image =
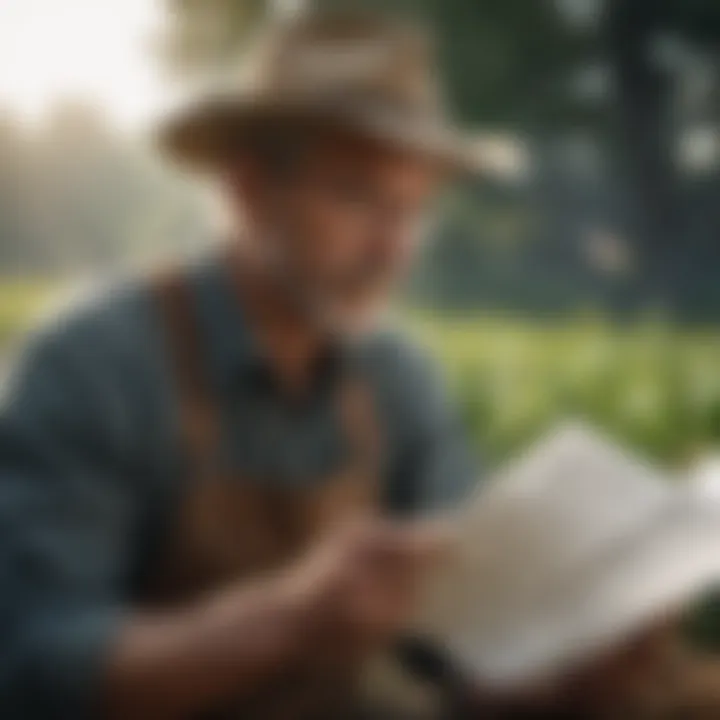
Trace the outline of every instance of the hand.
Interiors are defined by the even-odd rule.
[[[658,624],[585,663],[564,671],[556,677],[501,693],[494,692],[491,688],[476,687],[468,699],[468,705],[478,717],[485,717],[488,711],[493,711],[500,716],[522,716],[604,718],[633,717],[668,717],[680,701],[678,685],[687,669],[687,658],[682,649],[677,621]]]
[[[402,523],[374,518],[361,521],[326,538],[305,558],[288,573],[289,590],[307,607],[308,627],[318,629],[322,635],[332,635],[347,652],[368,652],[389,640],[400,630],[412,612],[420,580],[441,557],[449,542],[449,534],[443,526],[427,523]]]
[[[679,639],[681,635],[677,621],[665,621],[648,628],[589,663],[577,669],[559,685],[558,691],[577,704],[604,710],[599,716],[622,711],[629,715],[632,711],[648,714],[651,710],[657,714],[671,702],[683,656]]]

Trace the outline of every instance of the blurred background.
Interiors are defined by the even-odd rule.
[[[449,105],[495,160],[487,176],[454,189],[442,200],[435,232],[405,298],[403,313],[442,359],[473,435],[492,465],[568,414],[585,416],[654,458],[675,465],[685,464],[720,438],[720,2],[709,0],[354,0],[351,4],[404,12],[429,23],[436,33]],[[0,367],[42,309],[86,278],[114,274],[117,269],[200,247],[213,238],[205,187],[164,167],[149,143],[148,128],[177,90],[208,69],[238,55],[268,13],[295,12],[302,3],[249,0],[0,0]],[[334,7],[344,0],[323,0]]]

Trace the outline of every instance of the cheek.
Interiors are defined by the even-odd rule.
[[[302,221],[295,227],[302,227],[299,240],[303,256],[317,271],[331,273],[342,270],[362,260],[372,242],[373,228],[372,221],[360,210],[329,203],[319,203],[315,205],[308,203],[302,214]]]

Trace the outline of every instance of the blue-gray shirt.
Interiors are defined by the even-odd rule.
[[[168,526],[184,489],[183,451],[168,354],[159,317],[146,282],[135,279],[64,317],[34,336],[7,387],[0,414],[0,715],[4,718],[91,718],[101,693],[104,660],[125,612],[132,606],[134,588],[153,567],[153,551]],[[227,458],[243,468],[258,466],[284,482],[311,482],[343,459],[343,435],[323,391],[301,408],[289,408],[270,383],[259,381],[255,348],[223,265],[214,257],[190,268],[188,274],[201,326],[206,362],[224,421]],[[387,451],[382,480],[389,506],[396,511],[419,511],[454,502],[475,481],[474,465],[434,372],[424,356],[394,336],[386,334],[367,341],[357,354],[378,400]]]

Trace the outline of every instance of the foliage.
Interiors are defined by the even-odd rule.
[[[4,350],[14,341],[19,338],[41,311],[46,302],[53,293],[53,284],[39,280],[6,280],[0,283],[0,359]]]
[[[492,465],[518,451],[543,431],[568,416],[582,417],[600,426],[627,445],[661,462],[681,466],[699,452],[720,440],[720,332],[702,329],[680,330],[656,319],[621,326],[611,325],[599,317],[541,323],[505,318],[421,319],[417,329],[446,364],[452,386],[461,404],[470,432]]]

